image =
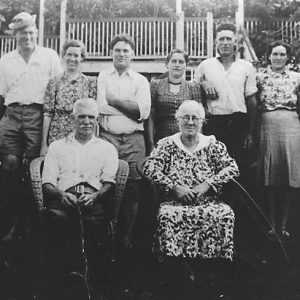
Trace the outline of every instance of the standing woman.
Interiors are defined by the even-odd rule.
[[[283,238],[289,238],[290,234],[287,230],[287,225],[292,196],[296,189],[300,187],[300,127],[299,116],[297,113],[297,93],[300,81],[300,74],[289,70],[286,66],[291,56],[291,49],[289,45],[280,41],[276,41],[269,46],[267,50],[267,54],[270,64],[267,68],[263,70],[257,75],[259,92],[259,107],[261,122],[260,128],[259,159],[259,178],[266,188],[269,205],[269,211],[270,221],[275,229]],[[272,229],[269,233],[271,237],[276,233]]]
[[[152,103],[150,116],[148,120],[147,132],[149,141],[149,148],[148,150],[150,153],[154,146],[160,139],[178,132],[179,130],[175,117],[175,113],[184,100],[195,100],[201,103],[201,92],[200,85],[185,80],[185,73],[188,61],[188,55],[183,50],[177,49],[173,49],[168,55],[165,63],[168,70],[168,76],[161,79],[152,80],[150,86]]]
[[[71,40],[65,43],[62,50],[62,55],[65,68],[65,72],[61,75],[49,81],[44,99],[44,114],[43,133],[40,156],[44,156],[47,152],[48,146],[52,141],[65,137],[72,132],[72,127],[71,116],[73,108],[73,104],[78,100],[82,98],[91,98],[96,99],[97,87],[97,78],[82,74],[80,67],[81,63],[85,56],[85,49],[84,45],[81,41]]]

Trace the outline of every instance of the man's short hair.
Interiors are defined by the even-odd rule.
[[[67,49],[71,47],[76,47],[80,48],[81,54],[81,58],[84,59],[85,57],[85,47],[84,43],[78,40],[69,40],[65,42],[62,48],[62,56],[65,56]]]
[[[236,26],[234,24],[226,22],[227,23],[221,23],[221,24],[217,26],[216,30],[216,34],[217,33],[221,31],[226,30],[232,31],[235,35],[236,33]]]
[[[135,43],[131,36],[127,34],[124,33],[114,36],[110,43],[110,48],[112,51],[114,47],[118,42],[122,41],[130,45],[133,51],[135,48]]]
[[[74,103],[73,110],[73,115],[76,115],[80,107],[87,107],[87,106],[92,108],[95,113],[95,114],[93,115],[98,116],[98,106],[96,100],[92,98],[83,98],[78,100]]]

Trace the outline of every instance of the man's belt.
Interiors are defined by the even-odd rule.
[[[74,194],[91,194],[96,192],[97,190],[93,187],[86,183],[81,183],[66,190],[66,192],[68,192]]]

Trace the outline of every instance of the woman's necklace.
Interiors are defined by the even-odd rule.
[[[169,80],[171,79],[168,79],[168,83],[174,85],[180,85],[181,83],[181,81],[177,82],[173,82]]]

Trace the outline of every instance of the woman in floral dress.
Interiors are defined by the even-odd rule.
[[[261,121],[259,139],[259,157],[258,161],[259,169],[259,179],[266,189],[269,206],[269,217],[274,229],[269,231],[270,238],[274,237],[276,231],[284,238],[289,238],[290,234],[287,230],[288,217],[290,209],[291,201],[295,194],[296,188],[300,188],[300,127],[299,116],[297,112],[297,96],[299,88],[300,78],[300,74],[289,70],[286,65],[291,55],[291,49],[289,45],[280,41],[277,41],[270,45],[267,52],[267,56],[271,64],[267,68],[260,71],[257,76],[259,95],[258,107]]]
[[[235,160],[230,157],[224,144],[216,140],[214,136],[205,136],[200,133],[205,115],[204,107],[195,101],[187,99],[179,108],[176,114],[176,119],[179,126],[180,132],[160,140],[143,167],[143,171],[146,177],[161,187],[164,194],[164,200],[160,206],[158,213],[158,227],[155,235],[154,250],[162,259],[170,257],[177,258],[185,264],[191,272],[190,276],[193,281],[194,276],[191,264],[195,259],[207,259],[220,258],[231,262],[233,258],[233,242],[234,214],[232,210],[227,204],[220,202],[219,197],[222,186],[232,178],[240,174]]]
[[[183,50],[177,49],[173,49],[168,55],[165,63],[168,70],[168,74],[166,78],[152,80],[150,85],[152,105],[151,108],[151,113],[146,126],[150,146],[149,148],[151,151],[159,139],[160,139],[173,134],[179,131],[178,125],[174,117],[179,105],[185,100],[189,99],[201,102],[201,92],[200,85],[196,83],[185,81],[185,73],[188,61],[188,55]]]
[[[62,50],[62,55],[65,66],[65,72],[61,75],[49,81],[44,99],[44,113],[43,134],[41,148],[41,156],[46,154],[49,144],[53,141],[64,137],[71,133],[73,129],[71,121],[71,116],[73,108],[73,104],[79,99],[84,98],[91,98],[96,99],[97,85],[97,77],[86,76],[80,72],[80,65],[85,56],[85,50],[84,45],[81,41],[71,40],[65,43]]]

